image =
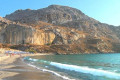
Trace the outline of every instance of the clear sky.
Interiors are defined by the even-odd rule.
[[[49,5],[55,4],[68,6],[76,8],[80,10],[87,15],[103,23],[106,23],[112,25],[120,25],[120,0],[0,0],[0,16],[4,17],[7,14],[9,14],[15,11],[15,10],[22,9],[28,9],[26,8],[34,9],[38,9],[46,7]]]

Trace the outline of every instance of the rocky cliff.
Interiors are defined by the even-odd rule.
[[[36,49],[38,50],[36,51],[42,52],[40,51],[47,52],[66,53],[99,53],[104,52],[102,53],[115,52],[119,52],[119,48],[120,38],[119,34],[120,29],[118,25],[118,27],[102,23],[94,19],[89,17],[77,9],[65,6],[55,5],[51,5],[46,8],[35,10],[28,9],[24,10],[18,10],[11,14],[6,16],[4,20],[1,19],[0,26],[1,26],[0,31],[1,29],[0,36],[0,41],[1,43],[20,44],[28,44],[41,45],[45,45]],[[46,48],[44,47],[47,46]]]
[[[27,44],[31,43],[29,44],[44,45],[50,43],[52,43],[55,37],[55,34],[52,32],[47,32],[40,30],[38,30],[30,26],[24,25],[14,22],[8,20],[3,18],[0,18],[0,43],[15,44],[13,45],[18,44]]]

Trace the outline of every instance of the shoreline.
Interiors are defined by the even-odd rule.
[[[24,80],[22,79],[27,80],[65,80],[53,74],[48,72],[44,72],[40,70],[38,72],[38,69],[36,69],[30,66],[20,59],[27,56],[34,56],[47,55],[51,55],[49,54],[44,54],[40,53],[42,54],[22,54],[22,58],[20,55],[15,55],[11,57],[9,56],[6,57],[5,53],[4,56],[2,53],[2,57],[0,57],[1,58],[0,61],[0,80]]]

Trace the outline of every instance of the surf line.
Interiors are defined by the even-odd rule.
[[[57,67],[61,69],[66,69],[67,70],[79,72],[84,73],[91,74],[97,76],[104,76],[109,78],[120,79],[120,74],[116,73],[103,70],[95,69],[87,67],[84,67],[73,65],[64,64],[55,62],[50,62],[50,65]]]
[[[32,67],[40,70],[41,71],[45,72],[49,72],[53,74],[66,80],[76,80],[74,79],[70,79],[69,77],[61,75],[58,73],[57,72],[46,69],[42,69],[34,65],[30,64],[27,64]],[[24,60],[35,61],[33,62],[39,61],[43,63],[43,62],[49,64],[51,62],[48,61],[36,59],[28,58],[30,57],[25,57]]]
[[[34,61],[40,61],[40,62],[48,64],[56,67],[62,69],[73,71],[84,73],[89,74],[91,74],[95,76],[104,76],[109,78],[120,79],[120,74],[108,71],[98,69],[94,69],[92,68],[79,66],[73,65],[65,64],[54,62],[47,61],[45,60],[41,60],[37,59],[27,58],[27,60]]]

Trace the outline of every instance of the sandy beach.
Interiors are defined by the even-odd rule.
[[[22,58],[20,58],[20,55],[15,55],[11,57],[4,54],[0,54],[0,80],[63,80],[62,78],[58,77],[51,73],[45,72],[43,72],[27,65],[27,64],[22,61]],[[47,55],[45,54],[23,54],[22,57],[29,56],[43,55]]]

